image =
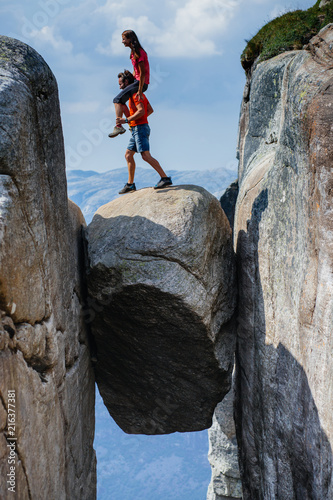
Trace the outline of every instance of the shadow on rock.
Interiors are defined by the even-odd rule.
[[[240,281],[239,286],[239,317],[238,338],[236,354],[237,379],[236,402],[236,424],[244,500],[267,499],[327,500],[332,498],[332,450],[328,439],[322,428],[317,408],[309,384],[307,375],[304,369],[287,347],[279,341],[276,346],[269,340],[265,319],[266,314],[260,273],[258,248],[260,241],[259,227],[264,213],[268,206],[268,190],[263,190],[254,201],[246,232],[241,230],[238,234],[237,251]],[[295,334],[290,330],[290,338]]]

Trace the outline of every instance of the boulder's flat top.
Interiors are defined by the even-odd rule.
[[[95,214],[105,218],[109,218],[124,215],[131,217],[137,216],[146,217],[153,221],[163,222],[170,227],[174,219],[179,219],[180,211],[186,213],[185,209],[187,205],[192,207],[193,202],[198,208],[203,205],[202,200],[205,200],[205,206],[209,202],[219,206],[217,199],[203,188],[195,185],[180,185],[158,190],[153,188],[144,188],[127,194],[100,207]]]

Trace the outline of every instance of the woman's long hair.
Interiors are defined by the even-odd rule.
[[[133,53],[134,58],[137,59],[140,57],[140,49],[144,50],[139,41],[137,36],[135,32],[131,30],[126,30],[121,34],[124,36],[130,41],[131,52],[131,56]]]

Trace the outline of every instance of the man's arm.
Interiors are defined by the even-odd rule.
[[[140,118],[144,115],[145,111],[143,102],[139,102],[136,106],[137,109],[135,113],[132,115],[128,117],[129,121],[136,120]],[[126,123],[125,122],[125,118],[117,118],[116,120],[116,124],[118,125]]]
[[[149,101],[148,100],[147,111],[147,116],[150,116],[154,111]]]

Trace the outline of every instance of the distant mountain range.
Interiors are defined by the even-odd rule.
[[[67,170],[68,192],[69,198],[80,207],[88,224],[99,207],[120,196],[118,193],[127,181],[127,168],[120,168],[103,173],[99,173],[94,171]],[[215,170],[189,171],[169,171],[174,185],[189,184],[193,184],[201,186],[218,198],[222,195],[226,188],[237,178],[237,170],[220,168]],[[158,182],[159,178],[158,174],[151,168],[143,168],[137,167],[135,177],[135,181],[137,189],[153,186]]]

